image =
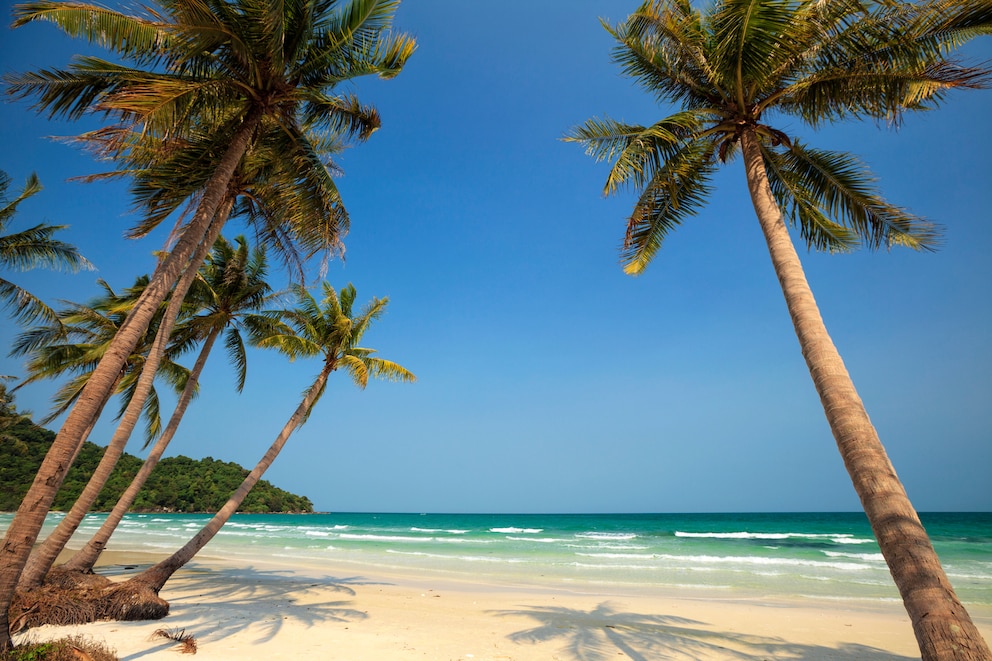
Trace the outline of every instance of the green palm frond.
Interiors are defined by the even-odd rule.
[[[636,275],[642,273],[660,248],[665,238],[687,218],[695,214],[703,205],[710,190],[710,179],[715,168],[711,145],[697,141],[686,145],[679,153],[665,161],[662,167],[658,168],[653,179],[644,188],[629,219],[621,253],[621,261],[627,274]]]
[[[595,118],[574,129],[565,137],[566,141],[578,142],[586,145],[586,152],[598,160],[610,160],[614,162],[604,188],[605,195],[613,194],[625,187],[642,188],[655,178],[655,173],[671,158],[675,157],[700,126],[699,113],[687,111],[673,115],[649,127],[629,125],[612,120]]]
[[[151,16],[143,18],[120,13],[98,5],[74,2],[36,1],[23,3],[13,6],[13,27],[19,27],[30,22],[41,21],[53,23],[70,37],[83,38],[91,43],[124,55],[153,62],[174,38],[166,25],[154,21]]]
[[[354,0],[336,11],[324,12],[325,19],[316,24],[306,58],[301,58],[296,74],[306,87],[312,88],[320,81],[342,82],[357,75],[377,75],[383,79],[396,76],[417,47],[415,41],[406,34],[389,34],[393,16],[400,3],[395,0]]]
[[[3,231],[15,213],[20,203],[41,191],[42,187],[36,174],[32,173],[28,178],[20,193],[12,200],[7,199],[7,191],[11,182],[10,176],[0,170],[0,231]]]
[[[143,409],[143,414],[145,422],[145,442],[142,447],[143,451],[162,433],[161,408],[158,394],[154,387],[150,391],[145,401]]]
[[[80,374],[72,377],[58,389],[52,399],[52,406],[51,411],[40,420],[40,424],[44,425],[50,423],[60,416],[68,411],[78,398],[88,380],[88,374]]]
[[[67,227],[62,225],[39,224],[20,232],[10,233],[6,231],[21,203],[41,191],[42,187],[36,175],[31,173],[20,192],[12,200],[6,195],[11,181],[6,173],[0,172],[0,271],[13,270],[22,271],[35,268],[64,269],[75,271],[82,269],[93,269],[92,264],[82,256],[74,246],[53,238],[55,233]],[[24,324],[34,323],[59,324],[59,317],[48,305],[26,290],[5,278],[0,277],[0,306],[9,309],[14,319]]]
[[[224,335],[224,343],[227,355],[229,360],[235,369],[236,381],[236,389],[239,393],[243,390],[247,376],[247,357],[244,342],[241,334],[237,328],[232,326],[228,328]]]
[[[405,368],[394,362],[375,357],[369,357],[364,359],[367,369],[373,377],[390,381],[399,382],[415,382],[416,378],[413,374]]]
[[[860,238],[854,230],[832,220],[820,207],[815,195],[806,189],[801,177],[783,165],[777,152],[765,148],[763,151],[769,183],[778,205],[793,227],[797,227],[808,248],[822,251],[837,252],[850,252],[861,245]]]
[[[932,108],[944,98],[949,90],[986,87],[992,80],[986,67],[966,65],[948,56],[951,50],[969,38],[992,31],[992,8],[986,0],[970,0],[962,3],[939,0],[925,3],[892,3],[845,23],[822,38],[815,49],[810,49],[798,75],[776,95],[770,96],[766,104],[776,103],[813,125],[850,118],[869,117],[897,123],[907,111]]]
[[[886,202],[877,189],[874,176],[862,162],[850,154],[808,148],[796,141],[790,149],[779,152],[765,150],[766,160],[775,162],[775,171],[786,172],[795,194],[802,196],[805,205],[812,205],[857,235],[862,243],[870,249],[898,245],[920,250],[932,250],[937,243],[939,232],[936,226]],[[796,211],[795,218],[802,225],[804,218],[801,205]],[[804,229],[804,235],[810,241],[811,231]],[[839,246],[826,245],[830,249],[844,248]]]
[[[355,95],[339,96],[332,96],[324,94],[311,94],[301,108],[303,126],[321,127],[334,136],[353,136],[364,141],[381,126],[381,119],[375,107],[362,104]]]
[[[12,317],[20,323],[25,324],[40,322],[50,323],[59,321],[57,315],[48,305],[26,290],[7,280],[0,278],[0,305],[9,310]]]
[[[603,22],[604,28],[619,42],[611,55],[623,72],[659,99],[674,100],[689,108],[696,108],[719,104],[725,93],[717,82],[717,73],[708,60],[706,44],[707,36],[703,28],[701,15],[688,2],[646,2],[623,23],[614,28]]]
[[[796,54],[805,49],[806,45],[796,32],[804,24],[796,19],[796,3],[786,0],[728,0],[717,5],[709,16],[714,45],[712,60],[720,82],[735,91],[729,98],[740,107],[746,107],[756,93],[774,86],[778,82],[768,76],[778,71],[781,62],[793,60]]]
[[[55,233],[68,227],[64,225],[52,225],[40,224],[14,234],[0,235],[0,264],[5,268],[17,270],[27,270],[32,268],[65,269],[73,271],[94,269],[93,265],[80,254],[75,246],[52,238]]]

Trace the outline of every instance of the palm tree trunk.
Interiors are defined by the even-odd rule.
[[[205,238],[199,246],[173,292],[152,345],[146,358],[133,395],[94,473],[70,510],[44,542],[32,551],[19,580],[18,588],[26,589],[40,586],[57,558],[87,514],[111,475],[129,440],[151,391],[156,373],[181,310],[185,296],[196,277],[198,269],[216,240],[223,222],[213,222],[210,227]]]
[[[133,504],[138,494],[172,439],[196,390],[197,383],[206,361],[221,330],[217,328],[208,335],[195,362],[184,390],[166,427],[130,484],[125,490],[97,532],[78,553],[62,566],[68,571],[90,572],[102,553],[115,529]]]
[[[780,211],[771,192],[756,135],[746,130],[741,137],[749,190],[805,359],[839,450],[909,616],[924,660],[973,659],[992,659],[988,647],[954,592],[929,539],[886,453],[840,356],[827,332]]]
[[[197,212],[169,256],[157,269],[152,279],[97,366],[55,439],[7,531],[0,547],[0,653],[10,649],[12,643],[9,632],[8,610],[20,576],[50,507],[85,433],[92,423],[124,364],[147,328],[156,310],[183,271],[190,266],[190,259],[203,239],[227,190],[236,168],[247,149],[261,118],[261,111],[251,111],[236,134],[207,184]]]
[[[225,504],[205,526],[188,542],[171,556],[129,580],[129,583],[149,588],[157,594],[173,574],[190,560],[209,542],[236,511],[250,491],[279,454],[293,431],[302,425],[314,403],[320,395],[332,369],[329,361],[322,370],[300,404],[266,453]]]

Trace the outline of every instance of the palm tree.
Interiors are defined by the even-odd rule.
[[[236,248],[220,237],[214,247],[188,300],[200,310],[199,314],[185,321],[175,334],[174,343],[182,346],[202,342],[201,349],[171,418],[139,470],[97,532],[62,568],[71,571],[90,572],[122,518],[128,511],[177,430],[184,414],[196,391],[199,377],[215,342],[224,334],[224,346],[237,371],[237,388],[240,393],[245,381],[247,364],[242,329],[257,328],[259,320],[253,315],[269,300],[270,288],[265,279],[267,268],[264,248],[250,250],[244,236],[236,239]]]
[[[10,648],[6,613],[18,578],[49,507],[85,431],[154,312],[183,273],[197,272],[197,246],[211,245],[219,231],[218,213],[235,170],[259,137],[279,129],[287,148],[277,155],[289,170],[314,161],[318,152],[306,137],[313,132],[366,139],[379,124],[377,113],[350,96],[332,94],[337,85],[363,75],[396,76],[416,46],[411,37],[388,33],[397,0],[290,0],[275,6],[267,0],[160,0],[161,10],[142,17],[131,16],[96,5],[39,1],[15,7],[15,27],[36,21],[51,21],[68,34],[111,49],[125,62],[117,65],[95,57],[77,57],[67,69],[6,76],[7,92],[17,97],[36,97],[38,111],[75,120],[90,111],[105,114],[160,140],[183,142],[202,129],[197,142],[212,169],[199,195],[197,207],[171,252],[156,270],[145,293],[117,335],[58,434],[5,537],[1,551],[6,559],[0,570],[0,651]],[[329,249],[338,247],[338,235],[310,237],[316,241],[329,240]]]
[[[121,296],[101,281],[105,294],[87,306],[70,303],[60,314],[61,323],[57,326],[40,327],[24,334],[15,342],[14,351],[19,353],[30,352],[32,357],[27,366],[31,375],[25,383],[66,374],[76,374],[56,394],[56,407],[48,419],[60,414],[77,398],[99,360],[148,282],[147,276],[143,276]],[[122,395],[121,420],[105,450],[98,465],[72,507],[42,544],[33,549],[19,582],[21,588],[39,586],[55,559],[89,511],[112,472],[124,449],[140,413],[144,411],[147,422],[147,433],[149,441],[161,432],[158,395],[151,385],[145,393],[141,387],[147,362],[147,354],[155,345],[158,327],[164,314],[164,310],[157,314],[145,336],[143,345],[136,348],[117,383]],[[165,375],[176,390],[181,391],[188,386],[189,372],[171,360],[172,351],[168,353],[156,374]],[[61,334],[71,341],[51,342],[59,333],[59,326],[65,330]],[[133,422],[128,419],[129,413],[134,415]]]
[[[7,233],[7,229],[20,203],[38,193],[42,188],[36,174],[30,175],[22,191],[12,200],[6,195],[12,179],[0,170],[0,270],[26,270],[37,267],[54,268],[66,268],[73,271],[93,268],[74,246],[54,239],[52,235],[68,226],[40,224],[17,233]],[[21,322],[31,322],[39,320],[55,323],[57,317],[50,307],[29,292],[4,278],[0,278],[0,303],[13,309],[13,316]]]
[[[330,374],[339,369],[347,370],[355,384],[364,389],[370,377],[412,382],[415,375],[396,363],[374,356],[375,350],[358,346],[370,325],[384,314],[389,299],[374,299],[354,317],[355,288],[350,284],[337,293],[326,281],[322,286],[323,297],[319,302],[302,286],[293,287],[298,303],[294,309],[277,314],[285,319],[260,328],[263,333],[253,338],[253,343],[259,347],[276,348],[291,359],[318,357],[322,358],[322,367],[315,380],[305,392],[303,399],[265,454],[222,508],[188,543],[171,556],[129,580],[130,588],[123,589],[122,611],[133,607],[141,618],[163,617],[168,610],[144,610],[151,603],[161,605],[161,600],[150,599],[144,602],[132,599],[131,589],[150,597],[148,591],[156,595],[171,576],[205,546],[227,521],[278,455],[293,432],[305,423],[315,405],[323,394]],[[121,619],[130,619],[126,614]]]
[[[925,250],[934,244],[934,227],[885,201],[875,189],[869,171],[851,155],[812,149],[767,121],[780,115],[800,119],[815,128],[829,121],[867,117],[897,122],[905,112],[936,106],[950,89],[979,87],[990,79],[986,69],[968,67],[948,57],[951,50],[971,37],[988,31],[992,13],[984,0],[925,0],[919,3],[820,2],[816,0],[717,1],[703,13],[686,0],[647,1],[625,21],[607,29],[618,42],[613,57],[626,74],[659,99],[679,103],[681,110],[648,127],[597,118],[572,130],[565,139],[581,143],[596,159],[613,161],[605,191],[611,195],[626,186],[640,191],[623,242],[622,259],[628,274],[640,274],[660,248],[665,237],[704,204],[714,170],[740,152],[743,156],[748,188],[809,369],[835,439],[908,612],[924,659],[990,659],[990,652],[951,587],[922,525],[891,465],[841,359],[824,326],[784,220],[783,212],[810,248],[832,250],[899,245]]]

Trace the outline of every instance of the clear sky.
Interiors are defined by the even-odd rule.
[[[353,221],[345,261],[331,262],[326,278],[337,287],[354,282],[361,300],[389,296],[388,314],[367,334],[366,344],[416,373],[417,384],[373,383],[363,392],[338,373],[307,424],[296,433],[265,478],[311,498],[320,511],[650,512],[855,510],[859,507],[806,370],[747,195],[740,161],[726,167],[707,208],[670,238],[646,274],[636,279],[622,274],[617,251],[633,196],[602,197],[606,168],[559,138],[571,127],[597,115],[648,124],[672,112],[622,78],[610,59],[611,40],[597,18],[618,22],[637,5],[609,0],[476,2],[460,0],[407,0],[398,11],[397,26],[417,36],[420,47],[398,79],[359,81],[352,89],[382,112],[383,126],[369,141],[342,154],[339,185]],[[939,253],[888,252],[835,255],[801,254],[821,311],[910,496],[919,510],[992,510],[992,260],[990,91],[953,94],[941,111],[909,117],[899,130],[869,124],[836,126],[813,135],[791,119],[782,124],[816,146],[858,152],[877,173],[888,199],[945,225]],[[70,224],[63,238],[74,243],[100,270],[73,275],[37,272],[9,276],[54,305],[59,298],[85,302],[97,294],[97,276],[122,289],[151,268],[162,234],[135,243],[121,237],[136,220],[123,184],[78,184],[67,179],[107,168],[50,136],[75,134],[99,122],[66,125],[39,118],[23,103],[0,103],[0,165],[18,188],[33,170],[46,188],[20,208],[13,230],[39,222]],[[277,354],[252,351],[246,391],[235,395],[231,369],[219,351],[168,454],[221,458],[252,466],[270,444],[320,367],[315,363],[288,363]],[[21,71],[65,64],[82,47],[46,24],[0,34],[0,70]],[[21,390],[18,406],[45,413],[54,385]],[[966,50],[973,59],[992,59],[989,39]],[[15,323],[0,318],[0,343],[8,345]],[[19,363],[4,356],[0,373],[21,375]],[[105,444],[112,426],[103,422],[91,439]],[[286,275],[273,268],[274,283],[283,287]],[[128,450],[141,455],[137,438]]]

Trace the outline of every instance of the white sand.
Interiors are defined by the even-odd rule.
[[[785,659],[867,661],[920,658],[908,619],[900,603],[809,601],[671,593],[659,594],[604,588],[602,592],[458,584],[423,576],[361,576],[331,567],[261,565],[240,568],[214,558],[202,558],[175,576],[161,593],[171,604],[171,615],[160,621],[131,623],[104,622],[75,627],[41,627],[24,634],[38,641],[78,632],[107,643],[125,661],[185,658],[171,641],[153,637],[156,629],[181,630],[196,637],[200,661],[292,659],[348,660],[603,661],[610,659]],[[992,639],[992,609],[971,608],[970,612],[988,641]],[[147,560],[130,554],[126,558],[140,563]],[[114,564],[124,559],[119,556],[107,559]]]

